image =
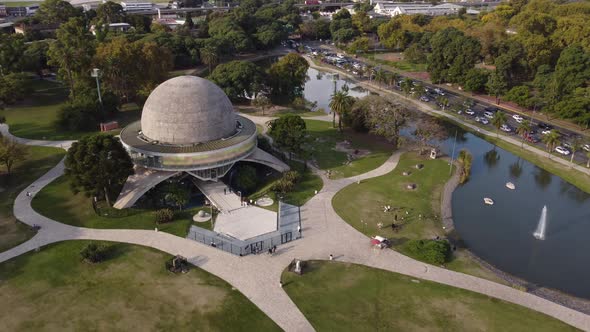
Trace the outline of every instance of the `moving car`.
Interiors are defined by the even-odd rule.
[[[528,135],[530,136],[526,136],[526,141],[527,141],[531,143],[538,143],[540,141],[536,136]]]
[[[566,156],[570,154],[570,151],[567,149],[561,146],[557,146],[555,149],[555,151],[563,155],[567,155]]]
[[[504,124],[500,127],[500,131],[501,130],[505,132],[511,132],[512,130],[508,125]]]
[[[540,122],[538,125],[538,127],[545,130],[550,130],[554,128],[552,126],[545,123]]]
[[[422,96],[421,95],[420,100],[424,102],[428,102],[430,101],[428,97],[426,96]]]
[[[550,133],[551,131],[551,129],[545,129],[541,131],[541,134],[545,135]]]
[[[445,94],[445,93],[442,89],[438,88],[436,88],[435,87],[434,92],[442,96],[446,95]]]

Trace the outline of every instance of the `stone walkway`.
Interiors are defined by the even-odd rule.
[[[302,207],[303,239],[280,246],[274,256],[264,254],[239,257],[171,234],[146,230],[112,230],[81,228],[62,224],[38,214],[31,208],[31,198],[26,196],[26,190],[34,194],[64,173],[63,161],[20,193],[14,202],[14,214],[17,219],[29,225],[38,224],[42,228],[31,240],[0,254],[0,262],[4,261],[51,243],[68,240],[99,240],[129,243],[152,247],[173,255],[179,254],[185,256],[193,264],[225,280],[241,292],[286,331],[310,331],[315,330],[279,285],[280,276],[285,267],[294,259],[326,259],[332,253],[338,261],[355,263],[399,273],[477,292],[524,306],[556,318],[581,329],[590,330],[590,317],[584,314],[524,292],[486,280],[422,263],[391,250],[374,250],[369,243],[369,239],[341,219],[332,208],[331,200],[338,191],[359,181],[389,173],[396,167],[401,153],[394,153],[383,165],[367,173],[350,178],[330,180],[321,174],[324,184],[322,190]],[[69,146],[70,142],[39,142],[47,146]],[[26,144],[35,144],[31,141],[20,140]]]

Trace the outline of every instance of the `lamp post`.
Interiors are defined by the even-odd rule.
[[[241,191],[237,191],[237,193],[238,193],[241,205],[242,207],[243,204],[242,199],[242,195]]]
[[[101,105],[101,110],[103,107],[103,103],[101,94],[99,78],[101,73],[101,70],[97,68],[94,68],[91,73],[91,77],[94,77],[96,80],[98,96],[100,105]]]

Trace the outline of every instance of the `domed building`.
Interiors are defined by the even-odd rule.
[[[130,176],[115,205],[116,208],[124,208],[132,206],[144,193],[161,182],[179,173],[186,172],[200,181],[199,187],[207,196],[207,186],[204,182],[211,181],[216,182],[228,172],[237,161],[257,162],[283,172],[289,169],[287,165],[273,156],[257,148],[257,127],[251,120],[236,114],[230,101],[223,91],[211,81],[195,76],[180,76],[169,80],[159,85],[150,95],[145,103],[140,121],[130,124],[121,131],[120,138],[135,165],[135,174]]]

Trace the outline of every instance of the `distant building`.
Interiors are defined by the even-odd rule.
[[[153,10],[153,8],[154,4],[150,2],[132,1],[126,1],[120,3],[123,8],[124,11],[146,11]]]
[[[35,14],[39,8],[41,6],[37,5],[36,5],[25,6],[26,16],[31,16]]]
[[[1,23],[0,24],[0,32],[5,33],[10,33],[8,34],[14,33],[14,23],[12,22],[3,22]]]
[[[108,30],[111,31],[126,32],[132,27],[130,24],[126,23],[110,23],[112,24],[108,24]],[[97,26],[93,25],[90,28],[90,32],[94,35],[96,35],[96,27]]]
[[[6,7],[6,11],[8,16],[23,17],[27,15],[27,12],[26,7],[22,6],[18,6],[20,7]]]
[[[0,4],[0,17],[5,17],[7,16],[7,12],[6,7],[4,4]]]
[[[427,4],[405,3],[381,2],[375,2],[375,6],[374,9],[375,13],[393,17],[399,15],[410,15],[419,14],[431,16],[448,15],[457,14],[460,9],[465,7],[449,3],[445,3],[438,5]]]

